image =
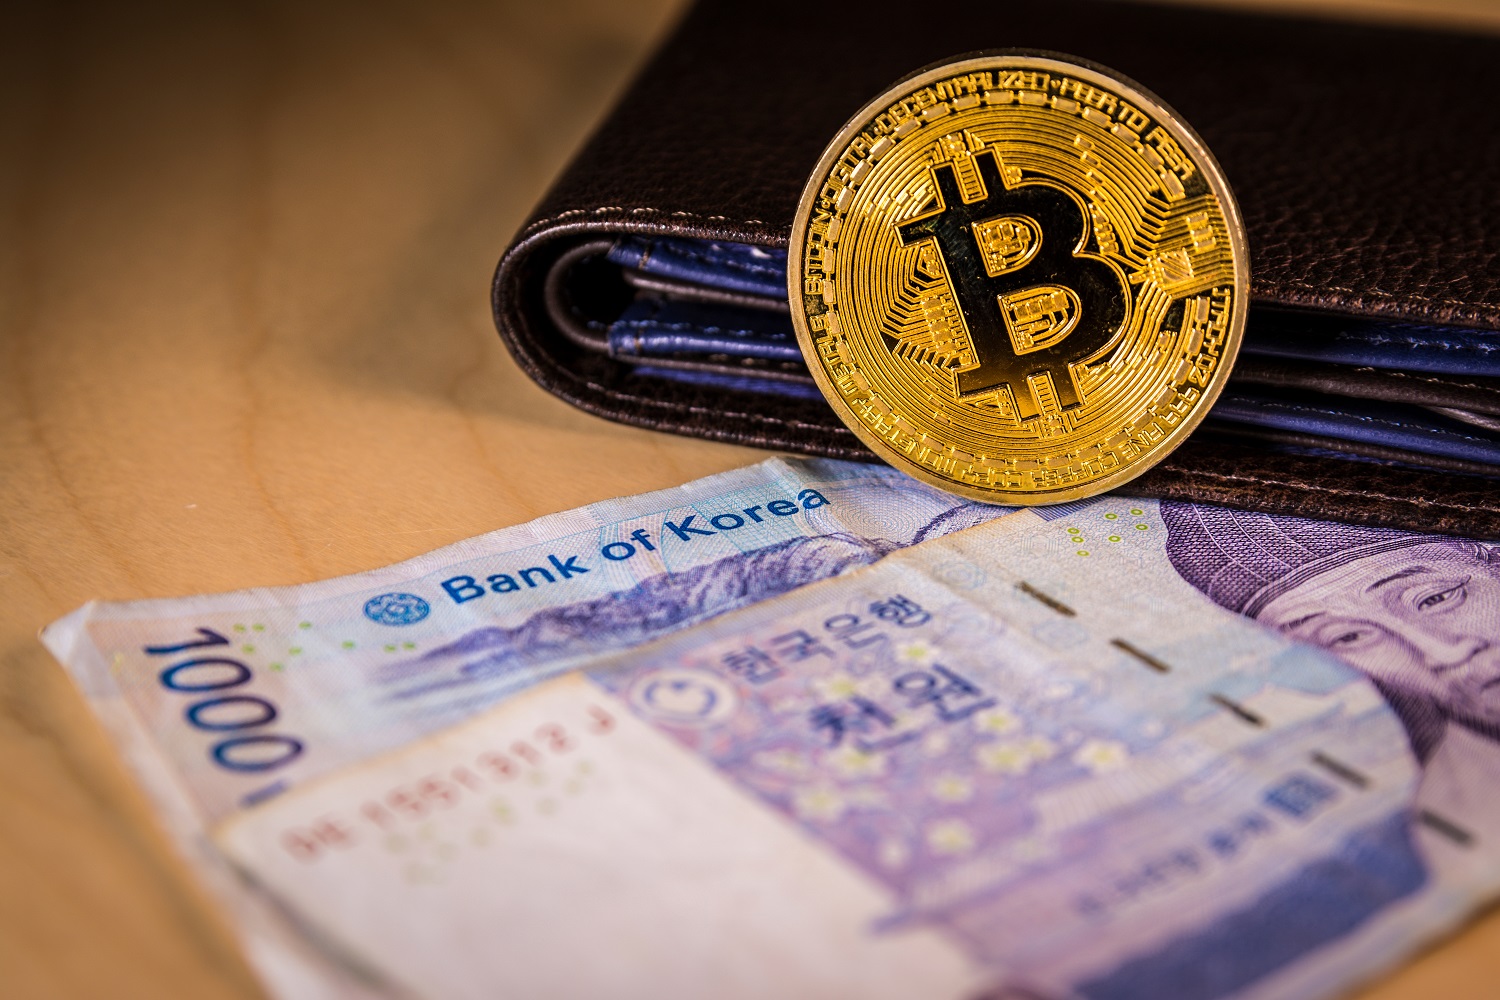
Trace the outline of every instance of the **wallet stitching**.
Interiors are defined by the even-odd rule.
[[[1317,294],[1329,292],[1338,292],[1356,296],[1372,298],[1397,303],[1410,300],[1461,307],[1489,312],[1495,307],[1488,302],[1423,295],[1415,292],[1398,295],[1376,290],[1358,290],[1344,286],[1328,285],[1320,285],[1295,279],[1271,279],[1263,283],[1272,286],[1289,286],[1298,288]]]
[[[690,218],[718,222],[727,222],[747,226],[764,226],[769,225],[764,220],[754,219],[737,220],[721,215],[707,215],[679,210],[672,211],[651,207],[600,206],[592,209],[570,209],[536,221],[526,228],[523,238],[528,237],[566,219],[588,215],[603,216],[616,213],[669,215],[675,217]]]
[[[1385,501],[1412,506],[1459,510],[1469,512],[1492,512],[1491,508],[1458,503],[1393,496],[1377,492],[1316,485],[1308,482],[1293,482],[1251,475],[1241,475],[1215,472],[1208,470],[1183,470],[1184,477],[1201,476],[1226,481],[1278,486],[1345,496],[1352,496]]]
[[[793,339],[789,334],[748,329],[737,329],[694,323],[685,321],[669,322],[647,319],[640,320],[617,320],[609,325],[610,329],[622,327],[638,330],[652,328],[673,332],[692,331],[710,335],[715,334],[727,334],[739,336],[745,339],[753,339],[757,338],[785,342]]]
[[[1374,346],[1393,346],[1411,348],[1434,348],[1445,351],[1489,353],[1500,349],[1500,344],[1486,343],[1482,342],[1470,344],[1450,341],[1395,337],[1374,332],[1342,332],[1335,336],[1334,340],[1355,341]]]
[[[1453,388],[1473,390],[1490,395],[1500,395],[1500,389],[1469,382],[1460,382],[1436,375],[1420,375],[1404,372],[1386,370],[1369,367],[1362,367],[1357,371],[1366,372],[1374,372],[1385,377],[1395,379],[1405,379]]]

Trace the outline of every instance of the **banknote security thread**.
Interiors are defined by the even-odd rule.
[[[849,121],[828,146],[804,189],[790,239],[788,288],[796,334],[811,373],[840,418],[882,459],[935,486],[979,501],[1044,505],[1080,499],[1124,484],[1164,458],[1192,431],[1217,398],[1239,349],[1248,301],[1248,256],[1240,213],[1217,163],[1188,125],[1148,91],[1105,68],[1056,54],[1006,50],[965,56],[918,71],[874,99]]]

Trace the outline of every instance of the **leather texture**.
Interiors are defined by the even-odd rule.
[[[492,290],[497,326],[520,365],[544,387],[592,413],[647,427],[746,444],[848,458],[869,456],[820,399],[768,398],[727,385],[704,385],[653,377],[563,334],[548,318],[545,285],[553,263],[583,241],[637,234],[785,247],[801,187],[824,144],[863,103],[902,76],[925,64],[983,47],[1048,48],[1100,62],[1131,76],[1176,108],[1215,152],[1240,202],[1249,235],[1254,305],[1443,327],[1500,328],[1500,157],[1486,83],[1500,59],[1500,39],[1105,0],[1057,0],[1046,4],[956,0],[915,26],[906,7],[875,0],[831,28],[791,0],[763,0],[750,12],[728,0],[704,0],[693,9],[546,197],[500,263]],[[1196,437],[1136,484],[1138,492],[1348,521],[1500,537],[1495,481],[1274,453],[1263,444]],[[591,294],[623,310],[631,292],[602,279]]]
[[[1270,513],[1483,538],[1500,538],[1500,512],[1495,508],[1496,488],[1493,480],[1425,472],[1370,462],[1337,461],[1310,455],[1280,454],[1215,433],[1196,433],[1159,466],[1120,490],[1124,494],[1218,504]]]

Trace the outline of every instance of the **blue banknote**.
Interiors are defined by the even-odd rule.
[[[234,920],[250,960],[273,994],[341,998],[368,994],[363,977],[328,962],[270,901],[244,886],[207,837],[207,826],[313,779],[424,736],[602,652],[623,648],[881,558],[892,551],[1007,513],[1006,509],[966,503],[881,466],[833,461],[775,459],[659,492],[605,501],[477,537],[385,569],[306,585],[176,599],[88,604],[43,630],[42,640],[70,673],[154,802],[162,823]]]
[[[1210,509],[1110,498],[997,518],[638,646],[585,659],[582,673],[547,681],[470,721],[237,814],[216,829],[216,843],[293,911],[396,990],[430,995],[587,994],[607,981],[616,995],[930,995],[1107,1000],[1330,996],[1348,989],[1450,927],[1494,891],[1499,873],[1488,828],[1431,770],[1458,726],[1473,729],[1483,678],[1463,682],[1468,715],[1453,715],[1428,750],[1391,678],[1345,655],[1374,641],[1356,625],[1383,616],[1335,605],[1325,578],[1308,606],[1288,601],[1301,586],[1358,563],[1346,555],[1364,544],[1407,554],[1355,588],[1403,586],[1415,614],[1489,601],[1475,550],[1431,539],[1394,544],[1396,534],[1326,537],[1331,528],[1279,522],[1280,538],[1254,519]],[[1346,620],[1315,646],[1301,633],[1336,611]],[[630,937],[656,927],[623,956],[587,942]],[[754,589],[767,564],[742,562],[734,586]],[[493,948],[458,947],[473,926],[487,927]],[[1286,612],[1265,629],[1243,611]],[[426,927],[426,948],[405,943],[413,923]],[[336,887],[358,882],[365,893],[351,903]],[[1240,532],[1212,536],[1226,517]]]
[[[385,569],[306,585],[168,600],[89,604],[46,629],[43,637],[120,739],[147,748],[131,758],[153,761],[151,786],[168,785],[173,800],[184,796],[204,822],[450,723],[585,658],[635,644],[880,559],[892,551],[1001,515],[1006,509],[961,501],[884,467],[834,461],[773,459],[758,465],[656,493],[607,501],[481,536]]]
[[[672,490],[606,502],[471,540],[385,570],[305,586],[182,599],[84,606],[43,633],[148,787],[166,824],[237,919],[252,961],[278,995],[383,995],[392,985],[370,971],[409,956],[369,954],[369,936],[340,937],[357,914],[325,912],[279,877],[262,835],[281,816],[316,807],[340,782],[373,779],[474,719],[576,695],[580,683],[711,771],[726,788],[818,848],[809,863],[858,902],[842,957],[905,996],[911,969],[928,970],[932,996],[991,988],[1011,997],[1326,996],[1381,969],[1452,924],[1495,891],[1500,820],[1500,559],[1487,544],[1117,497],[1021,512],[963,502],[880,466],[779,459]],[[428,914],[437,925],[477,911],[450,901]],[[320,930],[313,940],[283,919],[289,906]],[[797,965],[827,994],[838,976]],[[746,817],[737,830],[776,836]],[[403,792],[411,816],[428,807]]]

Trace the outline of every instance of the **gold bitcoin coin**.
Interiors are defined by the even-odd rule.
[[[1198,424],[1218,395],[1238,351],[1247,308],[1248,262],[1240,214],[1218,166],[1195,134],[1153,95],[1105,69],[1049,54],[999,52],[967,57],[920,72],[879,96],[846,125],[822,156],[801,198],[791,241],[788,276],[794,326],[808,367],[840,417],[876,454],[920,479],[964,496],[994,503],[1046,504],[1078,499],[1121,485],[1159,462]]]

